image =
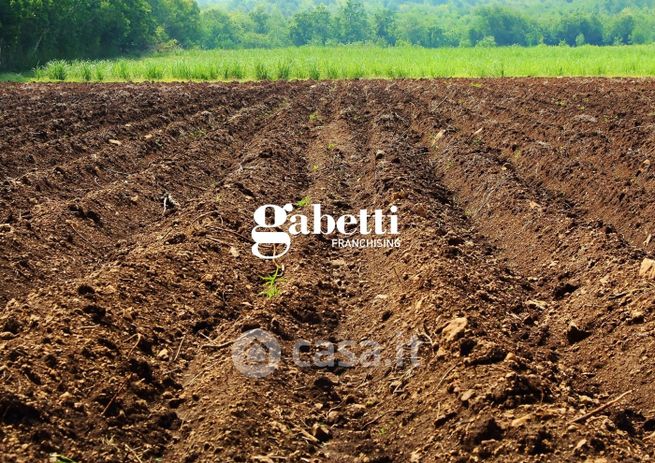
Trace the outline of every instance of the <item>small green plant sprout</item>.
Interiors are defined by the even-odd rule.
[[[54,453],[50,455],[50,463],[77,463],[76,461],[69,458],[63,455],[59,455],[59,454]]]
[[[279,296],[280,292],[278,285],[281,281],[282,267],[276,265],[276,268],[273,274],[264,277],[260,277],[263,281],[264,290],[258,294],[261,296],[263,296],[269,299]]]
[[[310,197],[306,196],[304,197],[295,203],[295,207],[302,209],[303,208],[307,206],[311,203],[311,201]]]
[[[314,113],[310,114],[309,119],[310,122],[319,122],[322,120],[322,116],[317,112],[312,112]]]
[[[337,147],[335,143],[329,143],[327,146],[328,151],[334,151],[336,148]]]
[[[197,140],[202,138],[206,136],[207,132],[203,129],[199,128],[195,129],[190,132],[189,133],[189,137],[194,140]]]
[[[312,171],[314,172],[318,172],[319,168],[320,167],[316,164],[312,165]]]

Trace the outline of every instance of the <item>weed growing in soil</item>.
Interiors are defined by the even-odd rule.
[[[276,269],[274,273],[268,276],[261,277],[264,282],[264,290],[258,294],[270,299],[279,296],[280,292],[278,285],[281,280],[281,272],[282,268],[280,266],[276,266]]]
[[[307,206],[311,203],[311,201],[310,197],[306,196],[307,197],[304,197],[300,200],[295,203],[295,207],[299,208],[303,208]]]
[[[195,129],[189,132],[189,137],[193,140],[198,140],[204,138],[207,134],[206,130],[202,129],[198,128],[200,129]]]

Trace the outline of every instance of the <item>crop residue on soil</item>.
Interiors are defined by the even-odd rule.
[[[36,462],[58,453],[78,462],[155,461],[188,462],[417,462],[646,461],[655,457],[655,270],[654,255],[655,179],[655,82],[647,80],[514,79],[510,80],[368,81],[310,83],[114,85],[6,85],[0,88],[0,420],[0,462]],[[277,298],[262,297],[262,277],[276,271],[274,265],[251,255],[253,212],[259,205],[295,202],[307,197],[338,216],[360,209],[399,207],[402,244],[398,249],[338,249],[318,236],[298,237],[286,257]],[[375,340],[386,350],[395,349],[399,334],[421,337],[420,365],[387,363],[369,368],[300,368],[288,357],[295,340]],[[258,328],[273,334],[283,347],[279,369],[261,381],[238,374],[228,346],[243,333]]]

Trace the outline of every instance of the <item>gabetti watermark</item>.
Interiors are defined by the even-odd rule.
[[[302,339],[295,342],[291,350],[291,355],[283,356],[282,347],[274,335],[262,329],[255,329],[242,334],[232,345],[231,353],[234,366],[242,374],[251,378],[262,379],[274,373],[280,366],[284,358],[300,368],[371,368],[379,366],[411,367],[415,368],[420,365],[419,352],[423,343],[418,336],[398,336],[396,343],[386,349],[380,344],[371,340],[350,341],[346,340],[335,342],[320,340],[314,342]]]
[[[255,226],[252,231],[252,237],[255,243],[252,248],[253,254],[258,258],[270,260],[279,258],[287,254],[291,246],[291,237],[299,235],[326,235],[339,234],[332,241],[332,246],[343,248],[350,247],[354,248],[375,247],[381,248],[400,247],[398,219],[398,209],[395,205],[390,207],[390,214],[385,214],[384,210],[375,210],[371,213],[366,209],[361,210],[355,215],[346,215],[336,218],[331,215],[322,213],[320,204],[311,205],[312,217],[299,213],[290,215],[294,210],[294,205],[287,204],[283,206],[275,205],[265,205],[258,208],[254,214]],[[360,238],[352,238],[358,234]],[[264,248],[271,252],[265,253]]]

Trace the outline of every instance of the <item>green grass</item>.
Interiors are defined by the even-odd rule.
[[[655,76],[655,45],[601,47],[590,46],[574,47],[540,47],[465,48],[427,49],[411,47],[383,48],[369,46],[309,47],[277,49],[220,50],[206,51],[181,51],[153,55],[138,59],[125,59],[94,61],[53,61],[35,71],[33,79],[40,81],[72,81],[79,82],[102,81],[178,81],[327,79],[384,78],[482,77],[571,76]]]
[[[30,80],[25,76],[20,74],[12,73],[0,73],[0,82],[26,82]]]

